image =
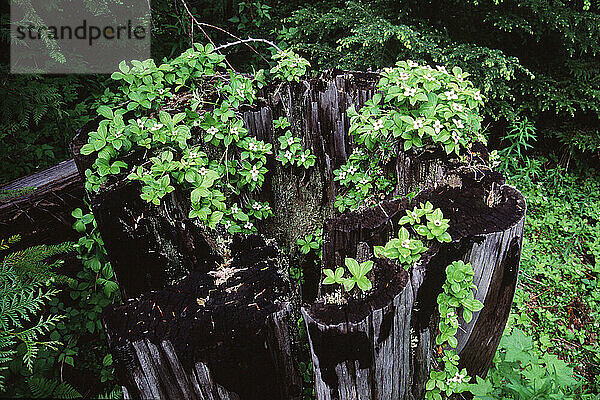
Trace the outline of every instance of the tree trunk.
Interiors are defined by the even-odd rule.
[[[334,207],[337,190],[332,171],[345,163],[353,148],[346,111],[352,103],[358,108],[373,95],[378,74],[334,71],[308,82],[289,84],[263,89],[261,103],[242,113],[249,134],[278,146],[271,121],[286,115],[293,132],[317,156],[316,166],[303,173],[270,160],[268,175],[258,200],[269,201],[276,216],[258,227],[263,237],[236,238],[230,250],[216,234],[188,219],[189,197],[176,191],[165,197],[159,207],[139,199],[139,185],[122,179],[111,182],[89,199],[126,302],[104,312],[104,321],[118,373],[128,396],[215,399],[300,399],[303,383],[297,367],[301,351],[296,324],[300,315],[304,315],[315,372],[317,399],[420,398],[432,360],[436,321],[436,297],[441,289],[445,266],[456,259],[470,260],[475,268],[478,296],[486,305],[459,338],[463,362],[471,372],[484,374],[489,366],[507,318],[516,282],[525,205],[518,191],[503,185],[502,176],[483,167],[474,171],[435,152],[418,154],[399,152],[385,167],[397,176],[396,195],[420,192],[411,203],[405,198],[384,202],[372,209],[339,216]],[[398,228],[398,221],[406,208],[427,199],[451,218],[452,243],[432,247],[410,274],[392,263],[378,261],[374,272],[381,285],[361,301],[341,306],[316,301],[322,272],[318,266],[304,271],[306,279],[301,289],[287,279],[289,267],[301,264],[295,240],[324,226],[323,267],[339,266],[345,257],[369,258],[373,245],[382,245]],[[82,130],[73,147],[81,174],[91,162],[77,152],[93,124]],[[238,272],[227,282],[219,284],[214,272],[233,266]]]

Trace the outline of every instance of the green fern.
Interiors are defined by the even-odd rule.
[[[34,377],[28,380],[28,385],[34,399],[35,398],[50,398],[69,399],[80,398],[83,396],[70,385],[65,382],[59,382],[41,377]]]
[[[58,294],[59,290],[47,287],[53,282],[66,282],[70,279],[58,274],[52,270],[60,262],[46,263],[47,259],[72,250],[72,244],[67,243],[56,245],[41,245],[10,253],[4,257],[0,266],[0,391],[6,391],[4,383],[5,377],[3,372],[7,370],[7,363],[13,360],[17,355],[16,347],[20,343],[25,343],[25,352],[22,357],[26,367],[31,373],[33,369],[33,362],[42,346],[56,350],[60,343],[56,341],[46,341],[42,339],[64,317],[57,315],[40,316],[43,307]],[[14,236],[6,240],[0,241],[0,249],[5,250],[12,244],[19,240],[20,236]]]

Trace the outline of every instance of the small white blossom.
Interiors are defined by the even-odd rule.
[[[253,226],[253,224],[252,223],[248,221],[248,222],[245,223],[244,228],[248,230],[252,230]]]
[[[435,67],[439,70],[438,71],[448,74],[448,72],[445,67],[446,66],[437,66]]]
[[[432,73],[426,73],[428,74],[424,75],[424,79],[428,80],[429,81],[433,81],[437,80],[430,74]]]
[[[239,128],[237,126],[233,126],[232,128],[231,126],[230,133],[233,135],[237,135],[239,131]]]
[[[156,131],[162,128],[164,125],[160,123],[155,123],[151,128],[150,130],[152,131]]]
[[[353,166],[350,166],[347,171],[348,174],[353,175],[357,172],[357,168]]]
[[[458,371],[455,376],[451,378],[448,379],[448,382],[462,383],[464,378],[467,376],[463,374],[460,374]]]
[[[407,61],[408,66],[412,68],[420,66],[419,65],[419,64],[413,61],[409,60],[410,61]]]
[[[409,248],[410,246],[410,239],[404,239],[401,244],[401,246],[405,248]]]
[[[137,120],[137,124],[139,128],[140,129],[144,129],[144,123],[139,117]]]
[[[362,185],[366,185],[370,182],[368,178],[367,177],[367,176],[364,177],[358,182]]]
[[[347,174],[345,173],[347,172],[341,171],[339,174],[339,178],[340,180],[344,180],[345,179]]]
[[[439,120],[436,120],[433,125],[433,127],[435,131],[435,133],[437,133],[439,134],[443,128],[444,127]]]
[[[248,146],[248,149],[251,151],[258,151],[258,147],[254,142],[250,142]]]
[[[457,103],[453,103],[452,106],[453,109],[458,112],[462,112],[464,108],[462,104]]]
[[[422,120],[420,119],[415,119],[413,123],[413,129],[418,129],[423,128],[424,125]]]
[[[383,122],[380,120],[378,120],[373,123],[373,129],[375,130],[379,130],[383,128],[384,126]]]
[[[460,137],[457,132],[453,132],[452,135],[452,137],[455,143],[458,144],[460,139]]]
[[[225,229],[228,230],[232,225],[233,224],[229,221],[226,221],[224,224]]]
[[[291,159],[293,155],[289,150],[287,151],[286,151],[284,156],[289,160],[291,160]]]
[[[387,67],[382,70],[386,73],[390,73],[394,70],[390,67]]]
[[[482,99],[480,92],[481,91],[476,91],[473,97],[476,101],[481,101]]]
[[[238,96],[243,97],[244,97],[244,91],[241,89],[237,89],[237,92],[236,92]]]
[[[207,133],[211,135],[215,135],[219,131],[217,127],[211,126],[207,131]]]
[[[399,79],[402,80],[408,80],[409,78],[409,74],[405,72],[400,72],[399,75]]]
[[[251,174],[251,178],[253,181],[257,181],[260,173],[256,167],[257,166],[253,166],[250,172]]]
[[[232,215],[233,214],[237,214],[239,211],[239,206],[238,208],[237,204],[233,204],[231,208]]]
[[[464,128],[464,126],[462,120],[458,119],[458,120],[456,119],[452,119],[453,123],[455,124],[458,129],[460,129]]]
[[[417,90],[416,88],[406,88],[404,94],[404,96],[408,97],[412,97],[416,94]]]
[[[205,167],[201,167],[199,170],[199,172],[201,176],[205,176],[207,173],[208,172],[206,168]]]
[[[294,141],[294,137],[289,137],[286,142],[287,142],[288,147],[289,146],[293,145],[295,140]]]
[[[165,90],[161,88],[159,88],[158,91],[159,95],[160,95],[164,94]]]
[[[263,207],[259,204],[261,203],[256,202],[252,204],[252,208],[257,211],[261,209]]]
[[[200,120],[196,120],[193,122],[193,126],[196,127],[198,127],[201,123],[201,121]]]
[[[452,90],[444,92],[444,94],[448,100],[454,100],[458,99],[458,95],[453,91],[455,90]]]
[[[306,160],[307,159],[305,154],[303,152],[300,157],[301,164],[302,162],[303,164]]]

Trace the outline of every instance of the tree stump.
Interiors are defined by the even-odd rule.
[[[485,167],[467,167],[436,152],[418,154],[399,151],[386,168],[397,176],[394,196],[419,192],[411,202],[406,198],[386,201],[371,209],[339,215],[333,207],[338,188],[332,171],[345,163],[353,148],[346,111],[351,104],[359,107],[373,95],[379,74],[331,71],[309,81],[263,88],[258,105],[241,113],[251,136],[277,145],[272,121],[283,115],[290,121],[293,134],[318,157],[315,167],[302,173],[270,160],[269,173],[256,200],[269,201],[276,216],[258,226],[263,237],[235,238],[232,245],[222,245],[225,239],[187,218],[190,205],[187,196],[172,192],[157,207],[139,199],[139,186],[120,177],[89,198],[126,303],[106,310],[103,317],[120,380],[129,397],[221,399],[300,399],[303,382],[298,369],[300,351],[296,323],[304,315],[315,373],[315,390],[318,399],[420,399],[435,350],[432,344],[436,333],[436,298],[441,289],[446,265],[459,258],[473,263],[479,299],[486,305],[464,329],[458,340],[462,361],[471,373],[486,374],[508,316],[516,281],[526,203],[517,190],[505,185],[501,176]],[[367,297],[347,305],[332,305],[315,298],[320,294],[321,269],[305,270],[305,284],[300,288],[288,281],[288,267],[301,265],[295,240],[324,227],[323,267],[339,266],[345,257],[369,258],[374,245],[383,245],[398,228],[398,222],[405,209],[428,199],[450,219],[452,243],[431,247],[410,273],[391,262],[378,261],[374,273],[377,284]],[[73,147],[81,174],[90,162],[77,151],[93,124],[82,129]],[[237,272],[223,283],[217,279],[229,267]]]

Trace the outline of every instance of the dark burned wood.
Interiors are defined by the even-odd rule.
[[[0,200],[0,239],[16,234],[21,234],[23,238],[22,245],[31,245],[43,243],[50,244],[74,239],[76,235],[72,227],[74,221],[71,215],[72,210],[83,205],[83,184],[72,159],[60,163],[55,166],[26,177],[18,179],[1,187],[0,190],[15,190],[27,188],[36,188],[30,192],[15,198]]]
[[[497,174],[490,172],[476,182],[469,173],[456,174],[461,186],[433,188],[421,192],[411,203],[399,200],[383,203],[381,207],[347,215],[326,222],[323,267],[341,265],[344,257],[359,257],[365,242],[370,246],[383,245],[387,240],[386,234],[398,231],[398,221],[406,209],[428,200],[441,209],[451,219],[449,232],[453,239],[453,243],[433,246],[423,256],[422,262],[414,268],[410,277],[396,265],[391,276],[374,274],[374,289],[365,299],[358,301],[352,299],[345,305],[326,304],[321,300],[302,310],[307,326],[316,378],[317,399],[421,399],[424,393],[424,387],[435,351],[434,341],[438,322],[436,299],[444,279],[444,269],[451,261],[461,259],[472,264],[475,272],[474,283],[477,287],[476,298],[485,303],[483,311],[475,313],[471,323],[462,322],[458,337],[461,362],[471,374],[484,375],[489,367],[498,344],[510,310],[516,282],[525,213],[525,203],[519,192],[504,184]],[[490,194],[498,197],[489,206]]]
[[[234,273],[228,277],[218,273],[194,273],[176,284],[162,290],[144,295],[138,300],[133,300],[105,311],[103,319],[111,348],[116,357],[119,376],[127,376],[128,382],[124,382],[129,396],[136,398],[236,399],[261,398],[294,398],[301,393],[301,382],[292,357],[290,331],[290,308],[287,299],[289,284],[281,274],[280,265],[282,257],[275,245],[265,243],[259,236],[252,236],[247,239],[237,239],[233,246],[233,260],[217,272],[228,268]]]
[[[108,310],[103,317],[120,380],[129,398],[292,399],[300,397],[303,383],[297,370],[299,347],[295,336],[297,319],[304,314],[316,376],[317,399],[421,399],[434,354],[432,343],[437,333],[436,299],[444,279],[444,267],[458,258],[473,263],[479,297],[487,306],[464,329],[458,339],[464,365],[473,373],[484,374],[493,356],[508,315],[516,281],[525,208],[524,200],[516,190],[504,185],[501,175],[486,168],[465,167],[435,151],[419,154],[398,152],[385,168],[397,177],[394,195],[420,192],[411,204],[403,197],[359,213],[337,214],[333,205],[339,189],[333,179],[333,171],[346,161],[353,149],[346,109],[353,104],[359,107],[373,95],[378,74],[334,71],[311,81],[264,88],[260,94],[261,103],[240,113],[250,134],[279,147],[271,121],[281,116],[288,117],[293,132],[318,157],[315,167],[307,171],[285,167],[271,159],[268,163],[269,172],[259,196],[270,203],[276,216],[258,227],[274,243],[234,242],[232,265],[241,270],[222,286],[208,272],[229,258],[223,238],[188,219],[189,195],[176,191],[165,197],[159,207],[141,201],[139,184],[127,182],[123,176],[114,178],[90,199],[126,303]],[[299,264],[296,239],[324,226],[323,266],[331,269],[342,264],[345,257],[364,259],[372,254],[372,245],[383,245],[398,229],[398,221],[405,209],[428,199],[451,219],[452,244],[433,245],[409,274],[391,262],[377,262],[375,287],[369,294],[342,307],[313,300],[327,290],[318,286],[323,274],[318,266],[306,271],[302,291],[286,282],[289,266]],[[97,122],[86,125],[72,145],[81,175],[92,161],[77,152]],[[300,311],[301,297],[309,303]],[[193,128],[194,141],[202,132]],[[127,162],[135,163],[136,154],[131,154]],[[483,147],[479,159],[487,157]]]

